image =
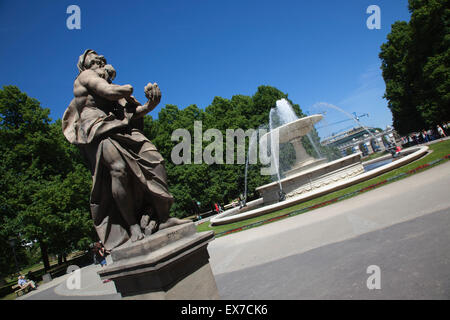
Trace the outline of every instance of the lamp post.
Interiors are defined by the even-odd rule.
[[[9,244],[13,250],[13,253],[16,267],[17,273],[20,273],[17,260],[15,249],[16,243],[16,239],[12,238],[11,238],[8,240]]]

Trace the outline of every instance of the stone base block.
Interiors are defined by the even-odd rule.
[[[117,290],[121,295],[123,299],[177,299],[181,300],[188,299],[219,299],[217,287],[209,263],[209,255],[207,251],[207,245],[214,237],[213,231],[197,233],[194,223],[188,223],[162,230],[135,243],[128,243],[112,251],[113,263],[102,269],[98,273],[102,279],[111,279],[115,284]]]

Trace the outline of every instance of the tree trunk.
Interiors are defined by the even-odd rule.
[[[47,246],[48,248],[47,244],[41,241],[39,241],[39,243],[41,251],[42,258],[44,266],[44,271],[47,272],[50,268],[49,258],[48,253]]]

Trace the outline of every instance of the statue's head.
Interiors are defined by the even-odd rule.
[[[93,69],[94,70],[98,68],[104,67],[106,64],[106,60],[103,55],[98,55],[94,50],[88,49],[79,57],[79,58],[77,66],[80,73],[85,70],[89,69]]]
[[[96,68],[94,71],[102,78],[108,81],[108,83],[112,83],[116,76],[116,72],[114,68],[110,65],[109,64],[102,67]]]
[[[105,69],[107,75],[107,79],[106,80],[111,83],[115,78],[116,76],[116,72],[112,65],[108,64],[104,66],[104,70]]]

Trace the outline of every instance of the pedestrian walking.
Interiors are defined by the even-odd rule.
[[[102,244],[100,242],[96,242],[95,245],[94,251],[96,256],[96,260],[100,263],[101,267],[107,266],[106,265],[106,251]]]
[[[446,136],[446,135],[444,131],[440,125],[437,125],[436,127],[439,134],[441,138],[447,137]]]

